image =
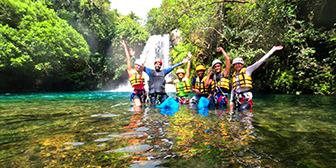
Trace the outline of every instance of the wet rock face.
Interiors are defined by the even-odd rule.
[[[299,7],[300,10],[299,15],[300,18],[308,20],[311,14],[312,11],[313,13],[312,20],[314,23],[316,28],[317,27],[324,27],[328,29],[332,28],[334,24],[335,22],[336,24],[336,14],[335,16],[336,10],[336,1],[334,0],[318,0],[320,1],[312,0],[308,0]]]
[[[180,36],[181,32],[178,30],[177,29],[173,30],[170,34],[170,41],[172,46],[174,46],[178,44],[182,39]]]

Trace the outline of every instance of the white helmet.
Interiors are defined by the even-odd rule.
[[[239,63],[243,64],[244,66],[244,60],[241,58],[235,58],[232,63],[233,65]]]
[[[176,72],[176,74],[181,73],[185,74],[184,73],[186,72],[182,69],[178,69]]]
[[[220,64],[222,65],[223,64],[220,60],[216,59],[212,62],[212,67],[214,67],[214,65],[219,63]]]
[[[136,59],[134,63],[135,64],[141,66],[143,65],[143,63],[140,59]]]

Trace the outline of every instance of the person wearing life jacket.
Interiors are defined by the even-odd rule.
[[[258,68],[262,63],[276,51],[280,50],[284,47],[280,46],[274,46],[271,50],[258,61],[252,65],[245,68],[244,67],[244,60],[241,58],[235,58],[232,63],[234,67],[235,71],[232,76],[232,87],[230,101],[230,107],[231,111],[233,110],[233,106],[235,106],[238,110],[239,111],[243,111],[252,108],[253,104],[252,84],[252,80],[251,76],[254,70]]]
[[[214,86],[212,92],[212,97],[213,101],[219,108],[223,108],[227,106],[228,102],[228,93],[230,89],[230,82],[228,77],[229,77],[231,65],[229,56],[227,54],[222,47],[218,47],[216,52],[222,52],[223,55],[225,59],[225,68],[223,72],[222,70],[223,64],[220,60],[216,59],[212,62],[212,68],[216,71],[210,71],[208,74],[207,80],[206,82],[206,86],[209,86],[213,81]]]
[[[155,70],[145,67],[144,68],[144,72],[148,74],[149,78],[148,82],[148,86],[149,90],[148,93],[150,100],[151,104],[155,105],[156,104],[160,104],[165,100],[169,97],[168,96],[165,90],[165,83],[166,85],[165,76],[168,74],[175,68],[182,65],[190,60],[190,58],[185,58],[183,61],[168,68],[161,70],[162,63],[163,63],[161,59],[156,59],[154,62],[154,64]]]
[[[145,103],[147,96],[144,86],[145,86],[145,80],[143,72],[143,68],[144,62],[143,62],[139,59],[134,61],[134,70],[131,65],[130,52],[133,57],[135,53],[131,48],[129,53],[126,43],[123,41],[119,42],[121,43],[124,49],[127,60],[127,70],[129,77],[130,82],[131,84],[134,89],[131,96],[131,100],[133,100],[135,109],[140,107],[142,103]]]
[[[190,74],[190,68],[191,64],[189,59],[186,71],[186,73],[183,68],[182,70],[181,68],[176,71],[176,74],[178,78],[173,81],[167,82],[167,84],[175,84],[176,90],[176,101],[182,104],[189,104],[189,94],[191,91],[191,86],[189,78]],[[191,52],[188,52],[188,57],[191,58],[192,56]]]
[[[211,84],[207,86],[206,85],[207,76],[204,74],[206,69],[204,65],[198,65],[196,68],[197,77],[192,81],[192,91],[196,93],[196,95],[191,98],[190,103],[193,106],[197,105],[201,97],[204,97],[210,100],[211,94],[211,90],[213,86],[212,84]]]

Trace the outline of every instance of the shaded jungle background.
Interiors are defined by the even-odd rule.
[[[332,0],[295,0],[291,1],[281,0],[241,0],[231,1],[221,0],[191,1],[179,0],[163,0],[160,8],[153,8],[147,15],[147,22],[145,26],[140,26],[139,17],[132,13],[127,16],[123,16],[116,10],[110,10],[112,4],[107,0],[76,0],[72,1],[62,0],[39,1],[27,0],[16,1],[12,0],[1,0],[0,7],[0,92],[23,92],[48,91],[111,90],[120,83],[127,82],[126,63],[125,57],[119,41],[124,39],[129,46],[135,49],[138,58],[150,35],[171,34],[172,39],[176,38],[172,33],[175,29],[181,32],[178,38],[182,41],[175,44],[172,40],[170,54],[173,63],[181,62],[189,50],[195,55],[192,61],[192,75],[196,66],[202,62],[208,68],[214,58],[223,59],[222,54],[215,52],[218,46],[222,46],[231,58],[242,57],[248,65],[253,63],[264,55],[275,45],[283,45],[284,49],[276,53],[253,74],[256,91],[273,93],[300,94],[317,94],[328,95],[335,94],[336,38],[335,12],[336,8],[336,2]]]

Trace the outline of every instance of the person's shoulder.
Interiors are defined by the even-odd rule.
[[[185,77],[181,80],[185,81],[189,81],[189,79]]]
[[[221,75],[221,77],[226,78],[228,78],[229,77],[229,73],[227,77],[224,75],[226,75],[224,70],[223,72],[222,70]]]
[[[152,70],[152,69],[145,67],[144,66],[144,70],[146,73],[150,73]]]
[[[129,77],[133,76],[136,72],[136,70],[134,69],[132,69],[128,71],[127,70]]]
[[[131,69],[127,72],[130,74],[134,74],[135,73],[135,69]]]

